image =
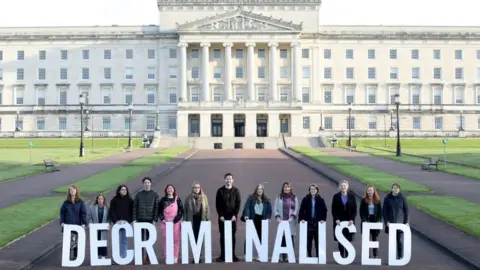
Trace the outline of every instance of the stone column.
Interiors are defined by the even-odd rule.
[[[256,113],[252,112],[246,112],[245,115],[245,137],[256,137]]]
[[[280,126],[279,113],[269,113],[268,116],[268,137],[278,137],[280,132]]]
[[[225,52],[225,68],[224,75],[225,73],[224,83],[224,87],[225,95],[224,99],[225,101],[229,101],[233,100],[232,81],[232,53],[231,48],[233,47],[233,43],[227,43],[229,42],[223,43],[223,44]]]
[[[180,137],[188,137],[189,127],[188,115],[187,113],[179,112],[177,114],[177,136]]]
[[[292,66],[292,75],[293,73],[292,82],[292,100],[296,101],[301,102],[302,92],[301,85],[302,75],[300,71],[300,43],[298,42],[294,42],[291,44],[292,52],[292,59],[293,57]]]
[[[248,82],[247,80],[248,97],[247,97],[249,101],[254,101],[255,99],[254,77],[254,51],[255,43],[248,42],[250,43],[246,43],[247,49],[247,76]]]
[[[223,137],[234,137],[234,125],[233,112],[225,112],[222,117],[223,117],[222,123],[223,127]]]
[[[180,94],[179,99],[181,102],[185,102],[188,100],[187,97],[187,53],[186,49],[188,45],[188,43],[181,42],[177,44],[180,49]]]
[[[203,101],[209,101],[210,99],[209,78],[209,48],[211,44],[207,42],[204,42],[200,44],[202,48],[202,72],[201,70],[202,78],[202,93]]]
[[[270,60],[269,58],[270,66],[269,74],[270,82],[270,99],[274,101],[278,101],[277,84],[277,65],[276,61],[277,55],[277,51],[278,43],[277,43],[272,42],[267,45],[270,47]]]
[[[201,113],[200,116],[200,137],[211,137],[211,114],[209,113]]]

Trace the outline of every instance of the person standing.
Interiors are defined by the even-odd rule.
[[[98,194],[95,199],[94,204],[90,207],[88,216],[89,224],[107,223],[111,222],[108,214],[109,212],[108,206],[106,204],[106,197],[102,194]],[[97,233],[97,240],[108,240],[108,236],[109,230],[98,230]],[[107,255],[107,246],[103,247],[98,247],[98,255],[100,259],[104,259]]]
[[[364,197],[360,203],[359,214],[361,219],[362,225],[364,221],[365,222],[377,223],[382,221],[382,209],[381,204],[380,197],[376,189],[373,185],[368,185],[366,189]],[[370,237],[369,237],[371,241],[378,241],[378,236],[381,230],[370,230]],[[378,259],[378,249],[373,247],[373,257]],[[362,234],[363,232],[363,225],[362,227]]]
[[[345,180],[341,180],[339,186],[340,192],[336,193],[333,197],[331,209],[332,209],[333,225],[334,240],[338,241],[336,237],[335,234],[335,228],[343,221],[348,221],[348,226],[355,225],[355,219],[357,215],[357,206],[356,199],[353,193],[349,192],[349,183]],[[350,233],[347,228],[344,228],[342,232],[343,236],[350,242],[352,242],[354,238],[354,233]],[[348,253],[344,246],[339,242],[338,243],[338,247],[342,258],[346,258],[348,255]]]
[[[159,211],[158,215],[161,222],[160,226],[161,228],[163,244],[163,248],[165,257],[166,257],[166,222],[173,222],[174,224],[173,228],[174,254],[174,263],[177,263],[180,249],[181,227],[181,222],[183,214],[183,204],[180,198],[177,196],[176,191],[173,185],[170,184],[165,187],[165,193],[164,197],[160,199],[159,206]]]
[[[133,208],[134,202],[129,193],[128,187],[123,184],[117,187],[116,195],[110,202],[109,214],[112,224],[119,224],[132,223],[133,219]],[[127,254],[127,245],[128,243],[125,229],[121,229],[119,232],[120,240],[120,257],[125,258]]]
[[[239,260],[235,253],[236,240],[237,218],[241,205],[241,195],[238,189],[233,186],[234,179],[232,173],[227,173],[224,177],[225,185],[221,187],[217,190],[216,197],[216,208],[218,216],[218,222],[220,237],[221,255],[215,260],[218,262],[225,262],[225,250],[224,241],[225,237],[224,233],[224,221],[228,220],[232,220],[232,242],[233,262],[238,262]]]
[[[385,233],[389,234],[389,227],[390,223],[400,223],[408,225],[409,219],[409,212],[407,202],[406,200],[400,192],[400,185],[395,182],[392,186],[391,192],[385,197],[383,207],[383,218],[385,225]],[[396,234],[397,242],[397,259],[403,258],[404,245],[403,241],[404,235],[402,231],[398,230]]]
[[[148,176],[142,179],[143,186],[143,190],[137,193],[134,200],[133,215],[133,222],[146,222],[154,224],[158,221],[158,213],[159,197],[157,193],[151,189],[152,180]],[[149,239],[149,234],[147,230],[142,230],[142,241]],[[149,258],[143,249],[143,264],[150,264]]]
[[[84,228],[87,224],[87,211],[86,206],[84,202],[81,198],[79,188],[75,185],[71,185],[67,192],[66,198],[62,205],[60,209],[60,224],[62,228],[61,231],[63,234],[63,227],[65,224],[70,225],[78,225]],[[78,233],[72,232],[71,236],[70,253],[70,259],[73,260],[77,258],[78,254],[78,248],[77,243],[78,237]]]
[[[293,192],[292,185],[288,182],[284,182],[279,196],[275,199],[274,208],[275,217],[278,223],[285,221],[289,221],[291,237],[294,246],[295,241],[297,217],[299,210],[299,206],[298,199]],[[281,254],[280,262],[287,262],[287,254]],[[286,239],[284,234],[282,240],[282,247],[286,247]]]
[[[186,198],[184,204],[184,221],[192,222],[192,228],[196,242],[198,239],[199,233],[202,221],[210,221],[210,212],[208,200],[206,194],[204,194],[200,184],[195,182],[192,187],[192,191]],[[195,263],[193,259],[191,263]]]
[[[303,223],[307,222],[307,253],[308,257],[312,257],[312,242],[316,243],[315,244],[316,255],[318,256],[318,222],[324,223],[327,219],[327,212],[328,212],[325,201],[320,195],[318,185],[312,184],[309,188],[309,193],[303,198],[300,206],[299,215],[299,220]]]

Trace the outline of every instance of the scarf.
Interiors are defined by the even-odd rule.
[[[201,213],[202,209],[202,196],[203,195],[199,194],[192,193],[192,198],[193,208],[192,208],[194,215]]]
[[[283,204],[283,220],[288,220],[290,217],[290,210],[294,210],[295,208],[295,203],[292,193],[285,193],[281,195]]]

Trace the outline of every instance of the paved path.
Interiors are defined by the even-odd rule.
[[[252,193],[256,183],[264,183],[269,197],[273,198],[279,193],[283,181],[293,181],[293,191],[299,196],[303,197],[308,191],[308,186],[313,182],[318,184],[330,210],[333,194],[337,192],[336,184],[319,176],[311,170],[274,150],[206,150],[199,152],[170,174],[154,183],[153,188],[161,194],[166,184],[170,183],[176,186],[179,195],[183,198],[187,195],[194,181],[200,181],[213,207],[216,191],[223,183],[223,175],[227,172],[233,173],[235,180],[234,184],[239,188],[242,194],[242,205],[248,195]],[[454,259],[431,243],[413,234],[412,240],[413,244],[412,260],[409,264],[401,269],[470,269]],[[373,267],[361,266],[359,254],[351,266],[338,266],[333,260],[332,252],[337,250],[337,246],[333,241],[331,221],[331,215],[329,212],[327,231],[327,255],[328,269],[369,269]],[[246,269],[247,265],[252,269],[311,269],[311,265],[259,263],[250,263],[240,262],[227,265],[231,269]],[[135,269],[149,269],[169,267],[173,269],[212,269],[213,265],[183,265],[165,266],[161,242],[157,240],[155,247],[160,264],[156,266],[135,266]],[[61,261],[61,251],[58,250],[34,266],[35,269],[60,269]],[[222,265],[214,261],[219,254],[219,237],[217,223],[212,221],[212,253],[214,265]],[[393,268],[385,265],[388,247],[387,243],[388,237],[383,232],[380,237],[380,255],[384,259],[383,266],[375,267],[380,269]],[[237,254],[242,257],[245,228],[245,224],[240,222],[237,234]],[[78,269],[131,269],[132,266],[89,267],[88,249],[84,266]],[[272,221],[270,228],[269,239],[270,253],[273,249],[276,226],[276,222]],[[361,248],[361,237],[357,236],[353,246],[359,252]],[[212,219],[217,219],[216,213],[213,208]],[[361,222],[357,218],[357,224]]]
[[[437,193],[444,195],[465,199],[480,204],[480,181],[461,176],[446,173],[437,171],[430,171],[421,170],[421,164],[413,165],[371,155],[366,153],[354,152],[339,148],[327,148],[320,150],[333,156],[337,156],[371,168],[404,178],[413,182],[427,186],[433,189]]]
[[[4,182],[0,183],[0,208],[4,208],[21,202],[29,199],[46,196],[51,194],[52,190],[61,186],[72,183],[98,173],[112,168],[117,167],[146,155],[159,151],[160,149],[143,148],[130,152],[117,154],[64,168],[60,168],[60,171],[49,173],[43,173],[20,178],[12,181]]]

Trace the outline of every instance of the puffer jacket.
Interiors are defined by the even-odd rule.
[[[158,213],[159,197],[157,193],[152,190],[147,191],[143,189],[141,192],[137,193],[134,200],[133,215],[133,220],[139,222],[149,222],[158,221]]]

